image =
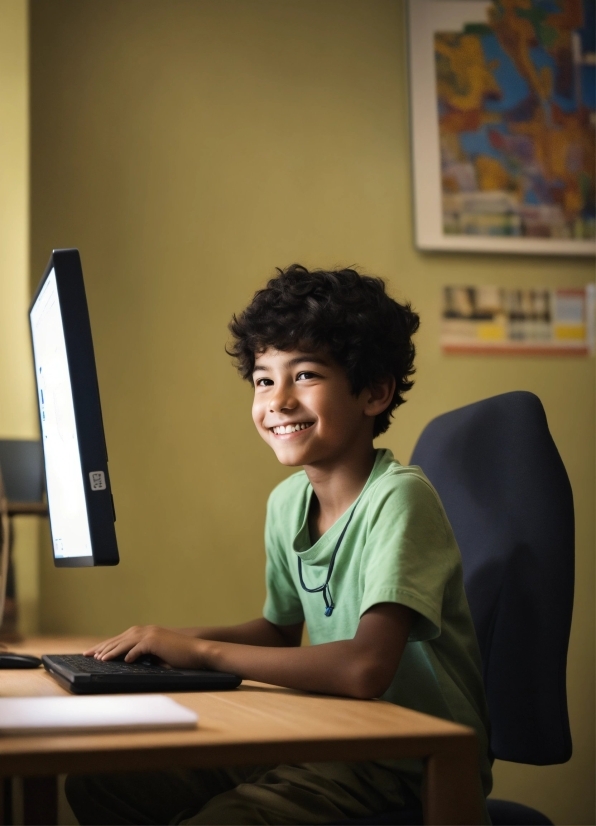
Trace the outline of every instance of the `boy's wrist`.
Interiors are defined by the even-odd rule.
[[[212,641],[199,638],[195,638],[194,643],[194,647],[197,653],[198,661],[198,667],[217,670],[217,668],[214,662],[216,658],[215,653],[215,643]]]

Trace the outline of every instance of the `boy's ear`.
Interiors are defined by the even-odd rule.
[[[396,386],[396,381],[394,376],[389,376],[384,379],[380,380],[364,390],[366,406],[364,411],[366,415],[373,417],[377,416],[385,410],[392,401]]]

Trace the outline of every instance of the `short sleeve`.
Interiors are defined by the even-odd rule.
[[[362,558],[361,577],[362,596],[360,616],[373,606],[382,602],[400,603],[414,610],[416,614],[409,641],[420,641],[436,638],[441,633],[441,615],[445,590],[458,562],[459,553],[450,527],[435,491],[423,478],[412,474],[391,477],[379,485],[379,490],[370,502],[368,516],[369,530]]]
[[[284,547],[276,527],[276,522],[279,515],[276,511],[273,494],[268,501],[265,531],[266,563],[266,598],[263,610],[264,618],[277,625],[287,625],[296,624],[304,621],[304,615],[301,602],[289,569],[287,551]]]

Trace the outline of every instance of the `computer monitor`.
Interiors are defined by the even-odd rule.
[[[115,529],[115,513],[109,479],[107,455],[91,331],[80,257],[77,249],[53,250],[29,311],[51,531],[55,565],[59,567],[80,567],[118,564],[119,558]]]

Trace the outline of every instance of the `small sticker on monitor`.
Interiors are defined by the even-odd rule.
[[[89,473],[90,483],[92,491],[105,490],[107,486],[106,487],[105,475],[103,471],[95,471]]]

